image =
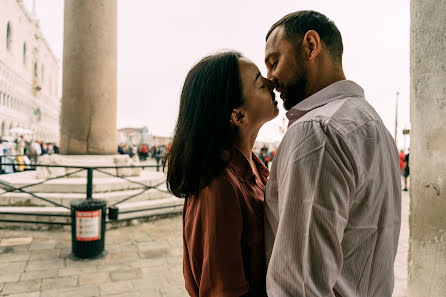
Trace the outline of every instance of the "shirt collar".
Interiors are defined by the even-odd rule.
[[[230,166],[234,171],[239,178],[243,181],[255,180],[255,176],[250,164],[246,157],[236,148],[234,148],[233,153],[232,159],[230,163]],[[265,184],[267,180],[269,175],[269,171],[263,163],[259,159],[253,152],[252,157],[253,159],[260,177],[262,180],[263,184]]]
[[[290,109],[286,114],[286,115],[289,120],[288,127],[290,127],[293,123],[304,115],[308,112],[316,108],[327,104],[328,103],[333,101],[350,97],[360,97],[364,98],[364,90],[359,85],[352,81],[348,80],[341,80],[330,85],[324,88],[300,102]]]

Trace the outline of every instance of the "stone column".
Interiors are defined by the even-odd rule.
[[[60,137],[61,153],[65,155],[108,155],[117,154],[117,138],[116,123],[117,109],[116,104],[117,58],[117,0],[65,0],[64,21],[63,79],[63,90]]]
[[[446,55],[446,0],[411,0],[411,67],[411,107],[410,194],[411,199],[410,212],[410,233],[408,293],[408,297],[436,297],[445,296],[446,292]]]

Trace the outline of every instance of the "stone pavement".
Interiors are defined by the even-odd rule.
[[[182,274],[182,264],[181,215],[137,225],[106,231],[106,249],[109,253],[105,258],[94,260],[74,261],[67,257],[71,250],[71,233],[66,231],[48,231],[0,230],[0,296],[19,297],[79,297],[102,296],[131,297],[135,296],[164,297],[177,297],[186,296]],[[407,192],[403,192],[403,206],[402,227],[398,252],[395,264],[395,288],[394,297],[406,297],[408,244],[409,232],[408,228],[409,198]]]
[[[109,253],[105,258],[94,260],[74,261],[67,257],[71,250],[71,233],[66,231],[44,231],[0,230],[0,239],[10,238],[9,242],[3,240],[0,245],[0,296],[21,297],[61,297],[118,296],[122,297],[145,296],[155,297],[162,296],[177,297],[186,296],[182,274],[182,258],[181,215],[137,225],[106,231],[106,249]],[[17,238],[15,243],[11,242],[11,238]],[[3,245],[16,244],[8,246]]]
[[[410,201],[408,192],[402,192],[402,206],[401,229],[400,233],[398,249],[395,261],[395,268],[394,272],[395,278],[395,287],[393,297],[407,297],[407,277],[408,279],[407,271],[408,267],[407,265],[408,261],[409,241],[409,217]]]

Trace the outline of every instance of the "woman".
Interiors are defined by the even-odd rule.
[[[181,96],[179,115],[173,140],[167,159],[168,164],[167,179],[168,188],[176,196],[185,198],[183,213],[183,267],[186,289],[191,296],[266,296],[265,283],[265,269],[263,233],[263,201],[265,184],[269,173],[267,169],[252,152],[253,146],[259,130],[263,124],[277,116],[278,110],[273,91],[274,86],[272,82],[262,77],[256,65],[236,52],[224,52],[204,58],[190,70],[184,84]]]

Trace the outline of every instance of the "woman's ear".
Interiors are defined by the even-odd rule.
[[[243,110],[239,108],[235,108],[237,109],[233,109],[230,120],[231,124],[235,125],[236,126],[240,126],[244,125],[247,121],[247,119],[246,112]]]

